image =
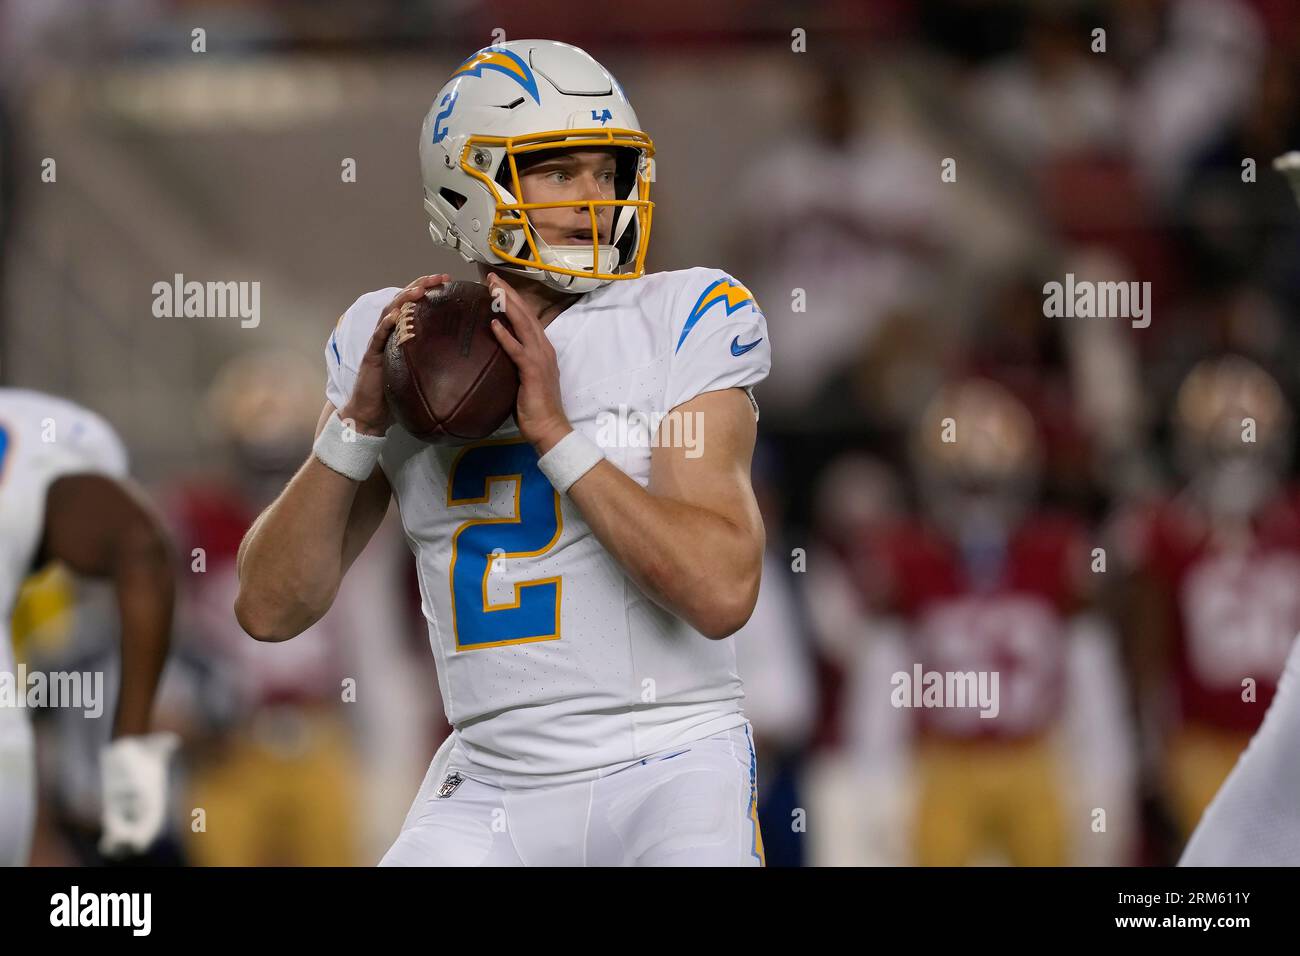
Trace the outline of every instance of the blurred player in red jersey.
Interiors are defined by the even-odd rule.
[[[923,673],[984,675],[997,677],[995,706],[923,706],[916,709],[918,799],[915,838],[916,861],[923,865],[966,865],[997,854],[1016,865],[1058,865],[1068,862],[1068,845],[1060,771],[1049,738],[1063,716],[1071,616],[1084,605],[1086,558],[1082,529],[1070,518],[1037,510],[1035,490],[1041,449],[1030,412],[1004,388],[988,380],[969,379],[944,388],[927,408],[912,445],[921,499],[920,515],[879,534],[871,545],[881,608],[898,616],[906,629],[911,661]]]
[[[1285,480],[1290,457],[1292,413],[1278,383],[1259,366],[1243,357],[1227,356],[1201,362],[1189,374],[1178,391],[1173,420],[1178,456],[1187,484],[1171,498],[1146,507],[1134,522],[1135,566],[1128,617],[1134,680],[1147,712],[1143,716],[1150,777],[1165,787],[1181,837],[1186,839],[1257,727],[1273,696],[1292,640],[1300,627],[1300,498]],[[1151,712],[1152,702],[1173,700],[1172,712]]]
[[[351,865],[383,852],[402,815],[428,741],[423,734],[425,708],[411,698],[408,629],[403,588],[404,555],[390,528],[375,538],[375,545],[340,592],[331,612],[313,628],[316,639],[278,647],[249,641],[229,611],[238,587],[234,563],[239,542],[259,510],[272,498],[303,458],[318,409],[318,378],[311,364],[296,353],[276,351],[238,355],[223,367],[208,393],[205,414],[232,465],[227,476],[204,475],[174,487],[168,509],[188,564],[194,548],[204,549],[202,572],[185,574],[180,617],[194,648],[234,685],[232,726],[217,727],[189,779],[189,804],[206,810],[206,830],[188,833],[190,854],[199,865]],[[414,750],[414,762],[392,782],[385,759],[396,744]],[[417,718],[395,728],[390,710],[396,707]],[[371,829],[378,829],[383,846],[373,846]],[[374,723],[382,724],[384,739],[374,732]]]
[[[1300,636],[1294,640],[1272,700],[1258,730],[1199,821],[1179,861],[1179,866],[1293,866],[1300,862],[1300,802],[1295,799],[1300,790],[1300,715]],[[1290,152],[1273,160],[1273,167],[1286,176],[1296,199],[1300,203],[1300,152]]]

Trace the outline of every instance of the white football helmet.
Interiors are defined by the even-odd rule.
[[[433,242],[455,249],[466,259],[513,271],[558,289],[578,293],[589,292],[611,281],[643,276],[653,205],[649,200],[654,148],[615,78],[588,54],[574,46],[550,40],[517,40],[485,48],[462,63],[436,97],[423,123],[419,147],[426,206]],[[538,203],[522,203],[517,162],[519,156],[543,149],[615,147],[616,156],[615,199]],[[586,208],[592,216],[592,245],[549,245],[529,221],[529,210],[540,208]],[[603,244],[595,223],[599,206],[614,207],[610,245]]]
[[[1278,382],[1259,365],[1242,356],[1230,354],[1200,361],[1185,378],[1178,391],[1174,411],[1176,450],[1179,462],[1190,479],[1191,486],[1213,513],[1240,518],[1255,513],[1281,486],[1290,463],[1293,437],[1293,412]]]
[[[912,440],[912,451],[921,497],[929,516],[941,529],[970,549],[997,548],[1023,519],[1034,499],[1044,457],[1037,426],[1030,410],[1007,388],[987,378],[966,378],[945,385],[926,406]]]
[[[1038,477],[1042,457],[1037,427],[1031,412],[1012,392],[993,380],[972,377],[946,384],[931,400],[913,437],[913,453],[918,470],[924,480],[974,487],[1027,489]]]

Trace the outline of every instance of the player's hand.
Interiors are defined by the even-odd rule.
[[[498,319],[492,319],[492,329],[503,349],[517,366],[520,382],[515,417],[522,436],[542,455],[573,429],[564,411],[561,398],[559,369],[556,354],[534,310],[527,305],[517,291],[496,275],[490,273],[486,283],[494,295],[504,295],[505,315],[509,318],[513,333]]]
[[[106,856],[144,853],[158,837],[166,820],[168,789],[167,762],[180,739],[174,734],[166,732],[119,738],[101,750],[102,796],[102,834],[99,849]]]
[[[346,423],[350,420],[358,433],[383,436],[392,422],[384,394],[384,354],[389,336],[397,323],[404,305],[414,302],[451,278],[447,273],[417,278],[400,292],[385,308],[375,328],[359,367],[352,395],[339,413],[339,418]]]

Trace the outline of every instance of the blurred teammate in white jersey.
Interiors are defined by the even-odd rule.
[[[437,95],[422,128],[420,154],[431,235],[469,260],[503,300],[514,334],[494,322],[494,331],[521,374],[516,413],[490,440],[460,448],[425,445],[391,422],[383,397],[382,350],[403,306],[450,278],[443,274],[361,296],[341,318],[327,345],[328,387],[314,454],[250,531],[241,548],[238,620],[258,640],[293,638],[326,612],[344,574],[396,497],[416,564],[451,735],[438,753],[386,863],[486,865],[763,865],[756,811],[756,763],[730,636],[748,620],[757,599],[765,535],[749,478],[758,412],[750,388],[769,373],[770,353],[764,316],[744,285],[716,269],[644,274],[650,228],[653,145],[613,76],[582,50],[539,39],[492,46],[466,60]],[[341,418],[355,422],[355,441],[346,440]]]
[[[26,709],[14,706],[20,694],[29,698],[40,687],[15,666],[8,622],[23,580],[50,561],[59,561],[78,574],[111,579],[115,585],[122,637],[121,680],[111,742],[100,756],[104,787],[102,853],[144,852],[160,832],[165,818],[166,760],[175,743],[174,735],[148,733],[154,697],[170,641],[174,587],[169,548],[159,521],[128,482],[126,453],[109,425],[101,417],[72,403],[34,391],[0,388],[0,680],[8,685],[0,699],[0,865],[27,864],[35,815],[35,766],[33,736]]]

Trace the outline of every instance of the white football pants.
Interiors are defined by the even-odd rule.
[[[756,762],[748,724],[650,756],[592,780],[531,789],[507,789],[464,775],[471,772],[453,733],[439,749],[398,838],[379,865],[390,866],[763,866],[763,848],[757,820]]]
[[[33,731],[25,715],[14,713],[0,713],[0,866],[24,866],[28,865],[35,818],[35,748]]]

